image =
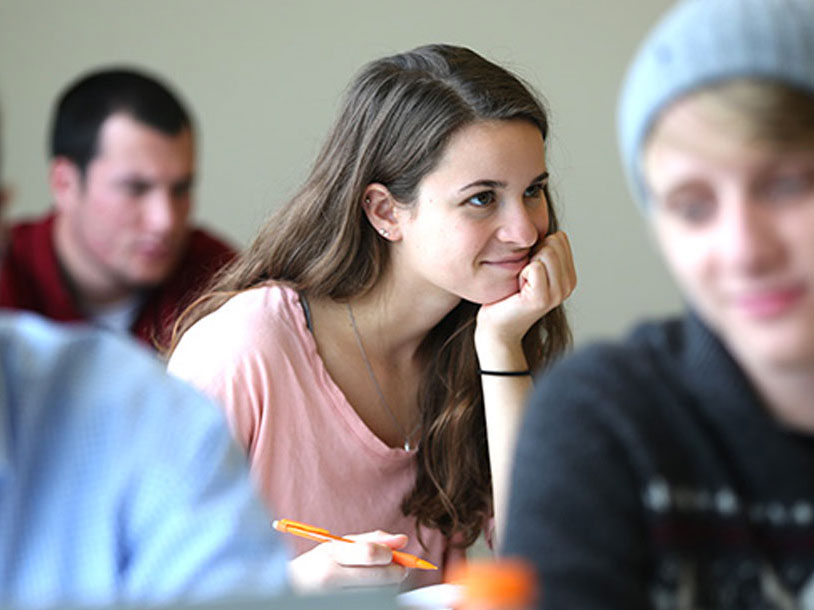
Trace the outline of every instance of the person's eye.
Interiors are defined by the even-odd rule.
[[[802,196],[808,193],[812,187],[812,177],[806,174],[800,173],[779,175],[767,181],[763,188],[763,194],[766,200],[773,202],[780,202]]]
[[[544,183],[535,183],[527,188],[524,193],[524,198],[541,198],[544,194]]]
[[[686,225],[697,227],[708,221],[714,216],[715,210],[715,204],[713,200],[708,197],[698,196],[685,196],[671,199],[665,202],[664,209],[667,214]]]
[[[675,214],[683,221],[687,224],[694,225],[700,225],[712,217],[714,209],[713,205],[709,202],[702,200],[692,200],[680,204],[674,207]]]
[[[139,197],[145,195],[150,188],[149,183],[138,181],[133,181],[131,182],[124,182],[121,186],[123,192],[129,197]]]
[[[484,191],[473,195],[466,200],[467,204],[477,207],[486,207],[490,205],[495,202],[496,198],[494,191]]]
[[[185,182],[180,184],[174,185],[172,189],[172,196],[177,199],[178,198],[187,197],[190,195],[192,188],[192,182]]]

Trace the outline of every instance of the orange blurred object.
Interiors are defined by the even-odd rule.
[[[534,570],[529,564],[517,559],[501,559],[466,562],[452,569],[449,581],[463,587],[462,598],[456,610],[531,610],[538,601],[539,589]]]

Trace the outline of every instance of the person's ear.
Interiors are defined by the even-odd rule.
[[[10,188],[0,184],[0,257],[3,257],[8,239],[8,226],[6,216],[7,209],[11,199],[11,192]]]
[[[13,198],[14,200],[15,191],[14,187],[7,184],[0,183],[0,221],[3,220],[7,211],[11,205]]]
[[[57,157],[51,160],[49,171],[49,184],[54,204],[57,210],[62,211],[72,206],[79,198],[82,188],[82,177],[78,167],[74,162],[64,157]]]
[[[362,205],[369,222],[380,236],[389,241],[397,241],[401,239],[401,233],[396,212],[396,200],[384,185],[377,183],[371,183],[364,189]]]

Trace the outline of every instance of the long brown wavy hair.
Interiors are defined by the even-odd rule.
[[[521,119],[532,123],[546,138],[549,124],[542,103],[517,77],[466,48],[444,45],[427,45],[408,52],[377,60],[365,66],[350,84],[339,113],[305,183],[290,201],[271,216],[247,250],[217,276],[207,292],[185,311],[174,328],[171,350],[188,327],[238,293],[272,280],[283,282],[309,297],[328,297],[342,303],[373,288],[388,264],[388,242],[378,236],[363,213],[363,192],[370,183],[383,183],[399,203],[413,205],[421,179],[435,168],[452,134],[477,121]],[[474,542],[492,512],[492,495],[481,387],[474,343],[474,322],[479,305],[464,300],[428,333],[419,348],[420,361],[425,363],[418,393],[422,435],[417,453],[416,485],[402,500],[403,513],[415,516],[418,525],[437,528],[450,538],[454,536],[467,546]],[[558,306],[533,326],[522,340],[529,364],[536,369],[550,362],[570,344],[571,337],[563,309]],[[557,231],[557,221],[546,189],[551,231]]]

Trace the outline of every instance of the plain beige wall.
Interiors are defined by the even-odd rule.
[[[568,306],[577,341],[617,336],[641,315],[657,315],[677,309],[680,303],[625,188],[615,148],[614,116],[617,87],[628,59],[648,25],[669,5],[668,0],[554,0],[382,1],[140,0],[128,2],[113,0],[0,0],[0,104],[3,108],[5,173],[16,192],[11,217],[39,214],[50,206],[46,182],[45,141],[51,105],[58,92],[81,72],[103,64],[122,63],[149,68],[170,80],[190,104],[200,127],[197,219],[244,245],[270,210],[284,202],[303,178],[335,111],[340,94],[354,73],[367,60],[430,42],[465,44],[522,75],[544,95],[550,110],[549,167],[561,217],[574,247],[581,284]]]

